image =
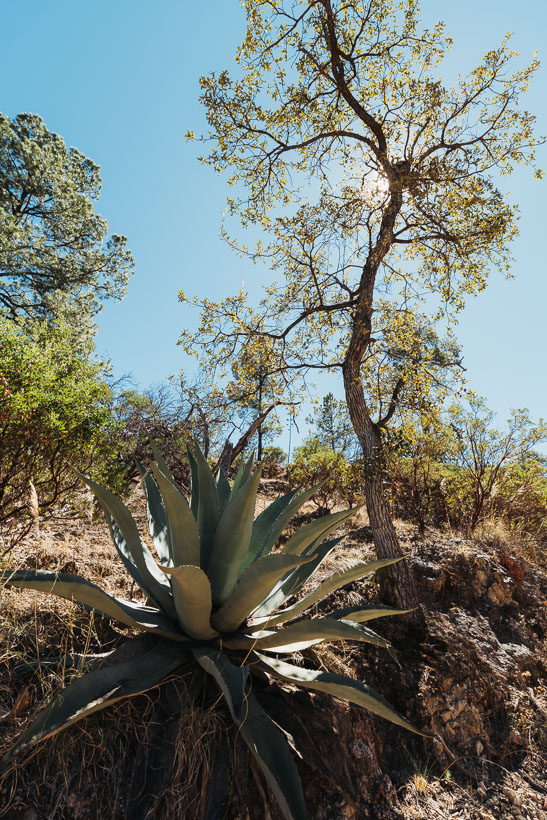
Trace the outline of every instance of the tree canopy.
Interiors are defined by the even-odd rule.
[[[439,310],[458,311],[466,295],[483,289],[491,267],[509,270],[509,242],[517,233],[516,209],[495,185],[494,173],[509,174],[518,163],[534,163],[533,116],[520,108],[520,99],[539,63],[510,71],[515,55],[507,40],[486,54],[482,63],[453,87],[445,88],[435,70],[452,43],[441,23],[430,30],[419,30],[417,3],[390,0],[287,2],[246,1],[248,31],[237,55],[240,70],[234,78],[228,71],[202,78],[202,96],[211,130],[205,140],[211,149],[202,159],[219,171],[229,169],[233,193],[228,200],[229,212],[267,229],[267,239],[248,253],[265,259],[284,279],[268,288],[260,308],[261,328],[243,300],[223,303],[224,312],[236,317],[237,333],[261,333],[277,340],[279,353],[287,368],[342,365],[350,348],[357,367],[381,344],[385,328],[392,327],[394,304],[407,308],[424,289],[436,295]]]
[[[99,166],[75,148],[68,148],[60,136],[50,132],[41,118],[34,114],[20,114],[11,120],[0,113],[0,311],[8,318],[20,317],[41,318],[56,316],[79,322],[97,312],[103,299],[123,297],[133,266],[133,259],[126,245],[126,238],[115,234],[109,237],[107,222],[93,210],[101,188]]]
[[[312,433],[322,445],[334,452],[339,452],[346,456],[354,454],[356,441],[354,432],[345,402],[336,398],[333,393],[329,392],[314,409],[313,413],[305,420],[311,425]]]

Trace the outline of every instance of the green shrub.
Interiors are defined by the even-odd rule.
[[[422,534],[425,530],[426,525],[440,527],[451,522],[448,504],[448,483],[454,474],[448,463],[453,456],[454,446],[452,431],[439,420],[428,417],[422,417],[415,423],[407,422],[389,432],[385,447],[387,484],[394,513],[403,518],[414,522]]]
[[[352,507],[358,504],[363,504],[365,497],[366,467],[363,460],[355,460],[347,463],[346,468],[341,475],[341,484],[339,488],[343,499]]]
[[[544,435],[545,428],[542,422],[533,425],[524,411],[514,411],[508,421],[506,431],[498,431],[492,428],[493,415],[479,399],[471,404],[472,412],[465,413],[463,409],[455,406],[450,409],[451,424],[444,424],[440,418],[425,417],[399,426],[392,431],[386,441],[386,473],[393,513],[416,523],[422,533],[427,525],[439,527],[445,526],[469,532],[486,522],[491,532],[499,523],[506,538],[524,539],[532,549],[543,549],[547,535],[547,479],[545,462],[532,448]]]
[[[280,465],[287,461],[287,455],[284,450],[280,447],[269,445],[263,448],[263,453],[262,464],[276,464]]]
[[[68,462],[77,463],[111,483],[107,459],[112,451],[112,442],[116,427],[111,408],[111,392],[105,380],[102,366],[91,361],[88,353],[76,351],[71,329],[65,325],[54,327],[46,323],[18,324],[0,317],[0,522],[6,522],[26,513],[29,481],[35,485],[41,512],[46,510],[66,496],[77,484],[77,479]]]
[[[327,510],[342,497],[346,471],[348,466],[346,459],[342,453],[334,451],[320,442],[317,437],[312,437],[296,450],[293,463],[290,468],[290,479],[293,486],[317,484],[321,484],[312,497],[323,511]]]

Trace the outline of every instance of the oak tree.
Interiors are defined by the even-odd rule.
[[[263,232],[253,250],[239,244],[241,252],[266,261],[281,280],[266,287],[264,300],[254,309],[236,297],[216,306],[218,320],[231,320],[233,340],[261,336],[274,344],[280,372],[308,373],[325,368],[341,370],[349,413],[367,465],[366,501],[378,556],[391,557],[401,552],[382,492],[382,432],[402,394],[405,378],[411,374],[416,386],[435,377],[435,362],[428,355],[395,380],[382,417],[374,417],[367,390],[367,363],[392,347],[389,336],[398,318],[412,316],[416,300],[426,294],[434,316],[456,314],[468,295],[484,289],[490,269],[509,270],[509,244],[517,232],[517,210],[498,187],[499,175],[510,174],[519,163],[535,167],[534,117],[521,107],[521,98],[539,63],[535,57],[528,66],[517,63],[508,38],[485,54],[481,63],[452,86],[444,85],[437,68],[451,43],[441,22],[429,29],[420,28],[418,3],[412,0],[244,0],[248,31],[237,53],[238,69],[201,78],[202,98],[210,128],[204,161],[218,171],[230,171],[228,214]],[[394,567],[391,599],[402,606],[417,603],[411,575],[403,562]],[[226,227],[227,240],[238,244]],[[401,351],[407,346],[403,327]]]

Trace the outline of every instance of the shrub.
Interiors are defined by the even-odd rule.
[[[347,461],[342,453],[334,451],[322,444],[317,437],[312,437],[296,450],[293,463],[290,468],[290,481],[296,486],[301,485],[322,484],[316,490],[312,497],[323,511],[328,510],[342,495],[347,466]]]
[[[450,468],[447,464],[453,454],[454,444],[452,430],[438,418],[423,415],[414,420],[407,420],[398,427],[386,432],[386,465],[387,482],[391,503],[395,514],[416,524],[419,530],[423,534],[427,525],[439,527],[449,522],[449,514],[447,506],[447,481],[450,475]]]
[[[517,537],[526,544],[533,557],[538,557],[538,552],[544,555],[547,538],[547,475],[545,461],[538,457],[532,457],[522,462],[509,465],[502,472],[502,480],[494,488],[491,500],[490,515],[504,522],[513,538]]]
[[[19,324],[0,318],[0,524],[26,513],[29,482],[33,482],[37,492],[39,508],[42,512],[61,500],[77,486],[78,480],[68,462],[76,462],[104,479],[110,479],[107,459],[112,452],[112,441],[116,428],[111,405],[112,394],[105,380],[103,366],[91,361],[88,353],[76,351],[71,329],[63,325],[55,327],[47,323]]]

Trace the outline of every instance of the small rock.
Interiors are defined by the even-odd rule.
[[[423,583],[431,592],[436,593],[440,592],[444,585],[447,578],[446,574],[440,566],[431,562],[419,560],[414,563],[414,568],[421,573]]]
[[[486,584],[489,579],[489,571],[481,569],[476,571],[475,578],[476,582],[482,586],[486,585]]]
[[[520,668],[524,668],[534,660],[534,656],[530,649],[523,645],[511,643],[506,644],[502,644],[501,649],[509,655],[514,664]]]
[[[488,600],[495,605],[501,607],[505,606],[512,601],[513,584],[510,579],[498,575],[488,589],[487,594]]]
[[[352,752],[355,757],[359,759],[369,756],[370,758],[371,754],[369,747],[359,739],[354,742],[351,747]]]

